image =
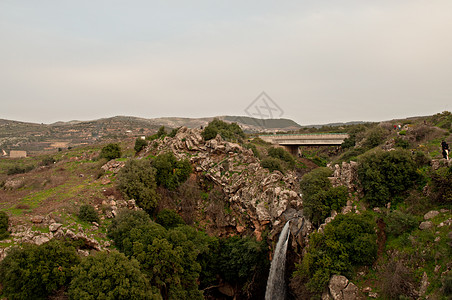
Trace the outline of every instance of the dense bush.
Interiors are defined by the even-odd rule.
[[[108,160],[116,159],[121,157],[121,149],[119,145],[120,144],[113,143],[111,143],[103,147],[100,153],[100,158],[104,158]]]
[[[34,169],[34,167],[35,166],[31,165],[24,166],[18,165],[17,164],[7,169],[7,175],[11,175],[20,174],[26,173]]]
[[[81,205],[80,207],[78,216],[80,219],[81,220],[89,222],[99,222],[99,218],[97,213],[93,206],[89,205]]]
[[[339,215],[330,223],[325,228],[324,233],[316,232],[311,234],[309,240],[309,247],[294,275],[300,278],[302,282],[306,285],[307,290],[313,293],[320,294],[324,289],[329,281],[331,275],[338,274],[349,276],[353,266],[370,265],[375,260],[377,251],[376,234],[375,234],[373,217],[367,214],[348,214],[346,215]]]
[[[187,159],[183,160],[177,160],[173,153],[168,153],[160,154],[152,160],[152,165],[156,170],[156,183],[167,188],[167,189],[174,190],[181,184],[187,180],[192,170],[190,163]]]
[[[178,214],[173,210],[168,209],[164,209],[158,213],[156,220],[157,223],[168,229],[176,227],[180,225],[186,224],[185,223],[180,215]]]
[[[38,246],[36,245],[24,244],[22,249],[14,248],[10,251],[6,257],[0,264],[0,282],[3,286],[3,295],[10,299],[47,299],[48,296],[63,286],[67,286],[71,278],[72,273],[71,268],[79,263],[79,258],[74,248],[59,242],[51,242]]]
[[[155,177],[156,171],[150,164],[150,162],[143,159],[141,160],[130,159],[120,171],[117,176],[118,189],[129,199],[135,199],[138,206],[150,212],[154,210],[156,206],[159,198],[155,188],[157,187]]]
[[[392,235],[396,237],[404,233],[410,233],[413,229],[417,227],[418,223],[417,218],[412,215],[396,210],[388,214],[384,219],[386,226],[385,230],[387,234]]]
[[[410,147],[410,143],[406,140],[401,138],[396,138],[395,141],[395,146],[400,148],[407,149]]]
[[[348,193],[347,188],[343,186],[333,188],[328,177],[331,176],[332,172],[329,168],[324,167],[315,169],[309,173],[305,174],[300,181],[300,185],[303,196],[304,214],[314,225],[318,226],[330,215],[332,210],[338,211],[346,204]]]
[[[450,167],[442,167],[435,171],[431,171],[431,184],[430,182],[432,193],[431,197],[437,204],[445,204],[450,205],[452,202],[452,166]]]
[[[140,263],[142,271],[146,273],[152,286],[157,287],[164,299],[202,299],[202,295],[198,289],[197,281],[202,268],[197,261],[198,255],[208,251],[208,236],[186,225],[167,230],[160,225],[150,221],[146,213],[124,210],[113,221],[108,230],[108,236],[113,239],[118,249],[128,256],[136,258]]]
[[[206,126],[201,134],[206,141],[215,138],[219,134],[224,139],[230,141],[240,141],[246,137],[240,126],[235,123],[227,123],[218,119],[215,119]]]
[[[271,172],[277,170],[283,173],[284,173],[284,169],[280,160],[275,158],[269,157],[261,160],[261,165],[262,167],[267,169]]]
[[[46,166],[53,165],[56,161],[54,157],[50,156],[43,158],[40,163],[41,166]]]
[[[248,149],[251,149],[253,153],[253,155],[257,158],[261,158],[261,156],[257,148],[254,144],[248,143],[243,145],[245,146],[244,147]]]
[[[252,238],[234,236],[229,238],[220,240],[220,246],[221,252],[219,258],[219,268],[221,276],[227,281],[233,283],[244,283],[252,277],[255,272],[259,272],[259,269],[264,270],[268,270],[269,264],[267,253],[267,248],[265,243],[256,241],[256,239]]]
[[[272,147],[268,149],[268,154],[269,156],[274,158],[279,159],[285,162],[289,168],[294,168],[295,166],[295,160],[293,156],[285,150],[282,148],[278,148]]]
[[[143,148],[147,146],[147,141],[140,138],[137,138],[135,141],[134,149],[136,153],[140,152]]]
[[[379,127],[375,127],[375,128],[369,130],[364,134],[366,135],[363,144],[363,146],[369,149],[373,148],[381,144],[384,140],[385,136],[385,132],[383,128]]]
[[[0,211],[0,240],[7,238],[9,235],[8,229],[9,225],[9,217],[4,211]]]
[[[345,149],[351,148],[355,146],[356,144],[356,134],[350,134],[348,138],[344,139],[344,141],[341,145],[342,148]]]
[[[381,151],[377,151],[361,156],[358,162],[358,177],[362,186],[364,194],[364,198],[371,207],[382,206],[391,201],[395,200],[415,184],[419,177],[417,171],[416,164],[408,152],[404,150],[395,150],[390,152]]]
[[[80,265],[76,266],[73,271],[73,278],[68,292],[70,299],[112,299],[159,299],[158,295],[153,295],[150,289],[150,285],[145,276],[140,270],[138,261],[134,259],[129,260],[124,254],[113,251],[109,253],[105,252],[100,252],[93,256],[89,256],[82,261]]]

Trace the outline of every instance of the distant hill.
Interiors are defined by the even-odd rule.
[[[114,116],[116,117],[105,118],[89,121],[84,121],[74,120],[66,122],[57,122],[50,124],[31,123],[9,120],[0,119],[0,156],[4,149],[7,153],[11,150],[24,150],[33,153],[61,148],[64,148],[128,138],[134,138],[138,136],[147,136],[155,133],[159,127],[164,126],[169,129],[177,128],[183,126],[191,128],[202,127],[206,126],[215,117],[197,118],[165,117],[149,119],[129,116]],[[262,120],[248,117],[232,116],[220,116],[216,118],[229,122],[236,122],[247,132],[268,132],[296,130],[302,127],[290,119],[272,119]]]

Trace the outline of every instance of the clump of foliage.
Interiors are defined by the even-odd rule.
[[[363,143],[363,146],[369,149],[373,148],[381,144],[384,140],[385,136],[385,132],[383,128],[379,127],[374,127],[376,128],[371,129],[366,132],[366,136]]]
[[[180,215],[175,212],[174,210],[168,209],[163,209],[163,210],[159,212],[156,218],[156,222],[161,225],[167,229],[174,228],[180,225],[184,225],[185,223]]]
[[[261,156],[257,148],[254,144],[249,143],[245,143],[247,144],[244,144],[244,147],[248,149],[251,149],[253,153],[253,155],[257,158],[261,158]]]
[[[215,138],[219,134],[224,139],[230,141],[241,141],[245,138],[245,134],[237,123],[227,123],[218,119],[215,119],[206,126],[201,134],[206,141]]]
[[[55,158],[51,156],[46,156],[48,157],[43,158],[40,163],[41,166],[47,166],[52,165],[56,162]]]
[[[398,260],[395,258],[391,258],[385,265],[382,274],[382,291],[385,296],[389,299],[408,299],[415,295],[410,295],[412,292],[413,281],[410,275],[410,271],[405,265],[403,260]]]
[[[0,282],[3,286],[3,295],[10,299],[47,299],[48,296],[63,286],[67,286],[70,281],[72,272],[71,268],[79,263],[79,258],[74,248],[63,243],[52,241],[39,246],[28,244],[23,245],[23,248],[15,248],[11,249],[7,256],[0,264]]]
[[[118,143],[111,143],[103,147],[100,153],[100,158],[104,158],[108,160],[116,159],[121,157],[121,149]]]
[[[330,214],[332,210],[338,211],[346,204],[348,192],[346,187],[342,186],[338,187],[333,187],[328,177],[331,177],[332,171],[328,168],[324,167],[315,169],[309,173],[305,174],[300,181],[300,185],[303,196],[304,212],[305,216],[315,225],[319,226]]]
[[[339,215],[330,223],[325,228],[324,233],[317,232],[310,234],[309,247],[301,262],[294,273],[294,277],[299,277],[306,287],[309,292],[316,294],[320,294],[324,289],[328,283],[331,275],[336,274],[341,274],[345,276],[349,276],[354,266],[371,265],[375,259],[377,252],[376,234],[375,234],[373,217],[367,214],[349,214],[345,215]]]
[[[417,171],[416,164],[408,152],[404,150],[396,150],[387,152],[378,150],[374,152],[365,154],[358,159],[358,177],[362,186],[365,200],[371,207],[382,206],[391,201],[395,200],[415,184],[419,177]]]
[[[157,295],[153,295],[150,289],[150,286],[145,276],[140,270],[138,261],[133,258],[129,260],[125,255],[116,251],[108,253],[106,252],[100,252],[93,256],[89,256],[73,269],[73,276],[68,293],[71,299],[158,299]]]
[[[261,165],[262,167],[267,169],[271,172],[277,170],[283,173],[284,173],[284,169],[282,165],[281,160],[275,158],[269,157],[261,160]]]
[[[202,299],[202,295],[198,288],[197,282],[202,268],[197,261],[197,256],[208,251],[208,237],[204,234],[189,226],[181,226],[168,230],[156,223],[152,222],[144,212],[123,210],[113,221],[108,230],[108,236],[113,239],[118,249],[129,257],[133,256],[139,261],[142,271],[146,273],[152,286],[158,288],[163,299]]]
[[[129,199],[135,199],[138,206],[150,212],[154,210],[157,204],[159,198],[156,190],[157,186],[155,178],[156,170],[151,166],[149,161],[130,159],[120,171],[117,176],[118,189]]]
[[[254,273],[268,269],[269,263],[268,258],[267,247],[264,242],[259,242],[254,238],[233,236],[229,238],[220,240],[220,246],[221,252],[219,256],[219,267],[220,273],[225,280],[232,283],[243,283],[252,277]]]
[[[156,169],[156,180],[157,184],[163,186],[168,189],[173,190],[177,188],[181,184],[187,180],[192,170],[190,163],[187,159],[183,160],[177,160],[173,153],[168,152],[168,153],[161,154],[154,158],[152,162],[152,166]]]
[[[386,226],[385,230],[388,234],[396,237],[402,234],[411,232],[415,228],[416,228],[418,224],[418,220],[413,215],[403,212],[399,210],[396,210],[389,213],[384,219]]]
[[[96,211],[93,206],[89,205],[81,205],[80,207],[78,216],[80,220],[86,221],[89,222],[99,222],[99,217]]]
[[[437,170],[431,172],[431,179],[432,179],[430,184],[432,192],[432,198],[436,203],[441,204],[445,204],[450,205],[452,202],[452,166],[448,167],[442,167]]]
[[[137,138],[135,141],[134,149],[136,153],[140,152],[143,148],[147,146],[147,141],[140,138]]]
[[[410,143],[406,140],[401,138],[396,138],[395,141],[395,146],[403,149],[408,149],[410,147]]]
[[[279,159],[285,163],[289,168],[294,168],[295,166],[295,160],[293,156],[285,150],[282,148],[280,148],[272,147],[268,149],[268,154],[269,156],[274,158]]]
[[[181,127],[177,128],[172,129],[172,130],[168,135],[168,136],[173,138],[175,137],[177,133],[180,128]]]
[[[29,165],[25,166],[17,165],[17,164],[13,166],[8,168],[7,171],[7,175],[10,175],[21,174],[29,172],[35,168],[34,165]]]
[[[352,133],[353,134],[350,134],[348,138],[344,139],[344,141],[341,145],[342,148],[345,149],[351,148],[355,146],[356,144],[356,134]]]
[[[0,240],[7,238],[9,235],[8,229],[9,225],[9,216],[4,211],[0,211]]]

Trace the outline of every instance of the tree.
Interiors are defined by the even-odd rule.
[[[155,221],[167,229],[174,228],[185,223],[180,215],[178,214],[173,210],[167,209],[163,209],[163,210],[159,212]]]
[[[135,199],[138,206],[149,212],[153,211],[157,205],[159,197],[156,191],[156,182],[155,178],[156,170],[150,165],[149,161],[130,159],[120,171],[117,176],[118,189],[122,191],[125,196],[130,199]]]
[[[143,148],[147,146],[147,141],[140,138],[137,138],[135,142],[135,144],[134,149],[136,153],[140,152]]]
[[[363,199],[373,207],[378,206],[382,206],[389,202],[394,200],[413,186],[419,178],[415,162],[407,151],[402,149],[387,152],[379,150],[371,153],[368,153],[360,157],[358,161],[358,176],[365,195]]]
[[[93,256],[89,256],[83,260],[80,265],[76,266],[73,270],[73,276],[68,293],[71,299],[107,299],[162,299],[157,295],[152,293],[150,284],[140,269],[138,261],[133,258],[129,260],[125,255],[116,251],[109,252],[100,252]]]
[[[286,163],[289,168],[294,168],[295,166],[295,160],[292,155],[282,148],[278,148],[272,147],[268,149],[268,154],[269,156],[280,160]]]
[[[35,245],[26,244],[21,248],[13,248],[0,264],[0,282],[3,286],[3,295],[10,299],[46,299],[51,293],[68,284],[71,278],[71,268],[79,263],[79,258],[74,248],[64,243],[52,241],[39,246]]]
[[[108,160],[116,159],[121,157],[121,149],[119,145],[119,144],[114,143],[110,143],[102,148],[100,155],[101,158],[105,158]]]
[[[219,134],[223,139],[231,141],[240,141],[246,137],[240,126],[235,123],[227,123],[218,119],[215,119],[209,123],[205,128],[201,134],[206,141],[215,138]]]
[[[161,154],[154,158],[152,162],[152,166],[156,169],[156,181],[159,186],[163,186],[168,189],[173,190],[177,188],[181,184],[187,180],[192,170],[190,163],[187,159],[181,160],[177,160],[173,153],[169,152]]]

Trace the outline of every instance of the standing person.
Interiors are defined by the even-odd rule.
[[[445,141],[444,139],[441,143],[442,152],[443,158],[445,158],[447,161],[449,158],[449,150],[450,152],[449,146]]]

